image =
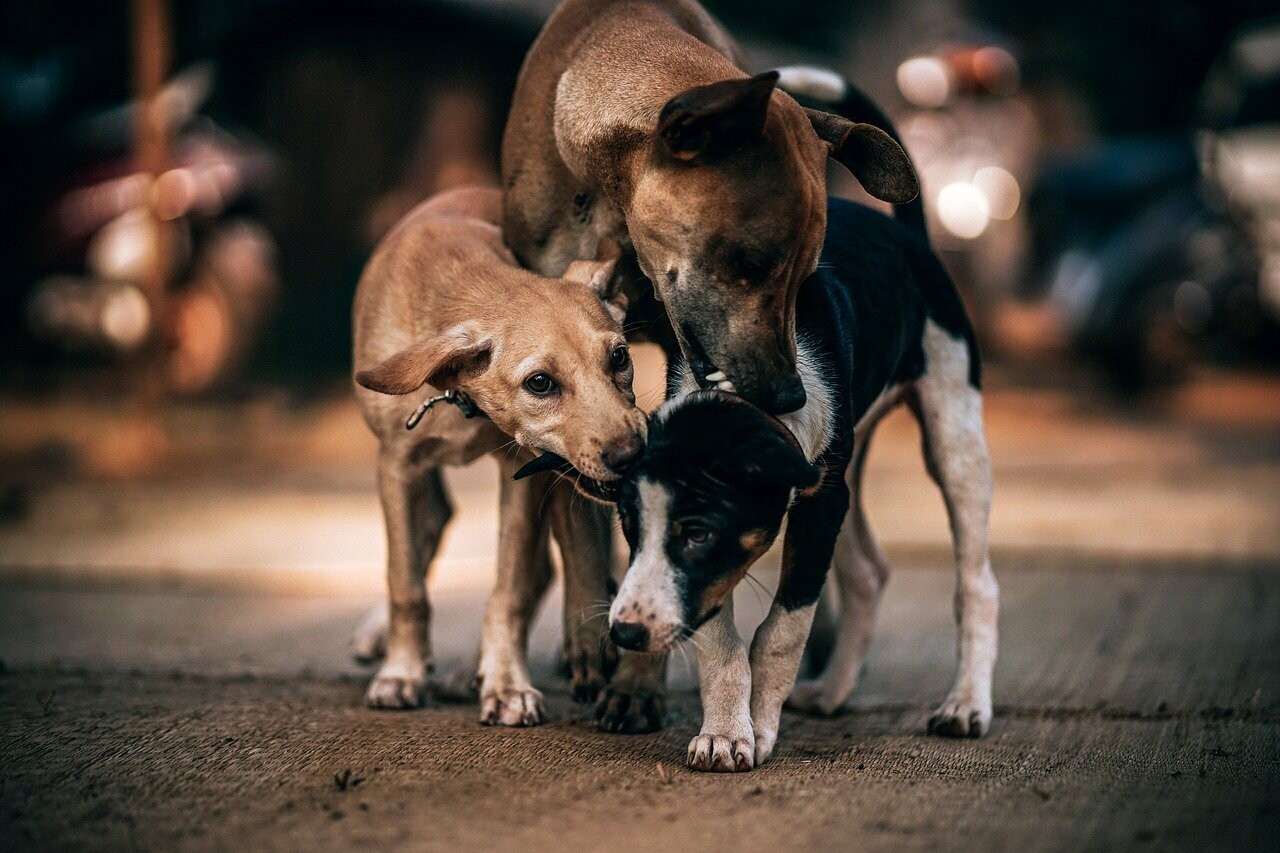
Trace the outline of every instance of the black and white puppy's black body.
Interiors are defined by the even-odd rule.
[[[808,403],[799,411],[774,419],[730,392],[700,389],[681,362],[669,370],[670,398],[652,418],[646,454],[617,490],[622,527],[632,551],[631,564],[610,610],[611,635],[621,647],[662,652],[695,632],[705,724],[688,748],[688,765],[704,770],[746,770],[767,760],[774,748],[783,703],[828,714],[842,707],[856,684],[888,565],[869,532],[859,497],[859,481],[871,433],[878,419],[899,402],[907,402],[921,422],[927,468],[942,489],[952,526],[958,569],[959,670],[954,687],[930,720],[931,732],[978,737],[991,721],[991,674],[996,654],[997,588],[986,553],[991,481],[982,423],[979,363],[972,330],[954,285],[929,247],[919,210],[895,220],[853,202],[830,201],[826,244],[818,270],[802,287],[797,307],[798,355]],[[748,650],[733,625],[732,588],[774,541],[784,516],[788,519],[780,584],[770,610]],[[841,614],[833,651],[819,680],[795,685],[795,677],[831,565],[838,580]]]

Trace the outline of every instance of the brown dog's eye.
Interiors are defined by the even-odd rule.
[[[616,373],[624,370],[630,365],[631,361],[628,348],[625,345],[616,347],[612,352],[610,362],[612,368]]]
[[[555,380],[545,373],[536,373],[527,378],[524,383],[525,389],[537,396],[547,396],[559,389]]]

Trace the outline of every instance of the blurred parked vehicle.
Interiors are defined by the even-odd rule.
[[[1280,349],[1280,21],[1244,28],[1229,44],[1205,81],[1195,136],[1109,139],[1078,155],[1047,165],[1033,197],[1035,269],[1048,288],[1047,296],[1065,322],[1074,349],[1101,366],[1120,391],[1131,393],[1179,379],[1198,358],[1278,358]]]

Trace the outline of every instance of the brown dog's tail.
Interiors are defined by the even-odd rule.
[[[807,66],[787,66],[779,69],[778,87],[784,90],[804,106],[837,114],[851,121],[870,124],[883,130],[906,152],[906,148],[894,124],[873,100],[835,71]],[[922,193],[909,202],[893,206],[895,217],[927,240],[928,236]]]

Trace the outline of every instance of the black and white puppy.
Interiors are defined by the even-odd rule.
[[[741,771],[763,763],[774,751],[783,703],[827,714],[841,708],[856,685],[889,566],[870,534],[859,498],[859,480],[872,431],[881,417],[898,403],[907,402],[921,423],[926,466],[943,493],[950,519],[957,563],[956,611],[959,625],[959,669],[953,688],[928,723],[931,733],[978,737],[989,729],[992,715],[991,682],[997,643],[998,588],[986,553],[991,477],[983,429],[979,362],[971,327],[955,287],[927,243],[921,209],[911,210],[900,221],[853,203],[831,200],[825,251],[816,273],[802,286],[797,308],[799,366],[807,395],[805,408],[775,419],[730,392],[697,389],[723,377],[698,383],[683,363],[671,365],[670,398],[652,418],[646,453],[617,489],[620,518],[633,557],[609,614],[612,638],[622,648],[659,653],[695,634],[705,722],[688,747],[687,763],[699,770]],[[787,517],[780,584],[774,602],[748,649],[734,627],[731,592],[750,567],[770,546]],[[794,684],[830,565],[835,567],[841,610],[834,650],[820,679]]]

